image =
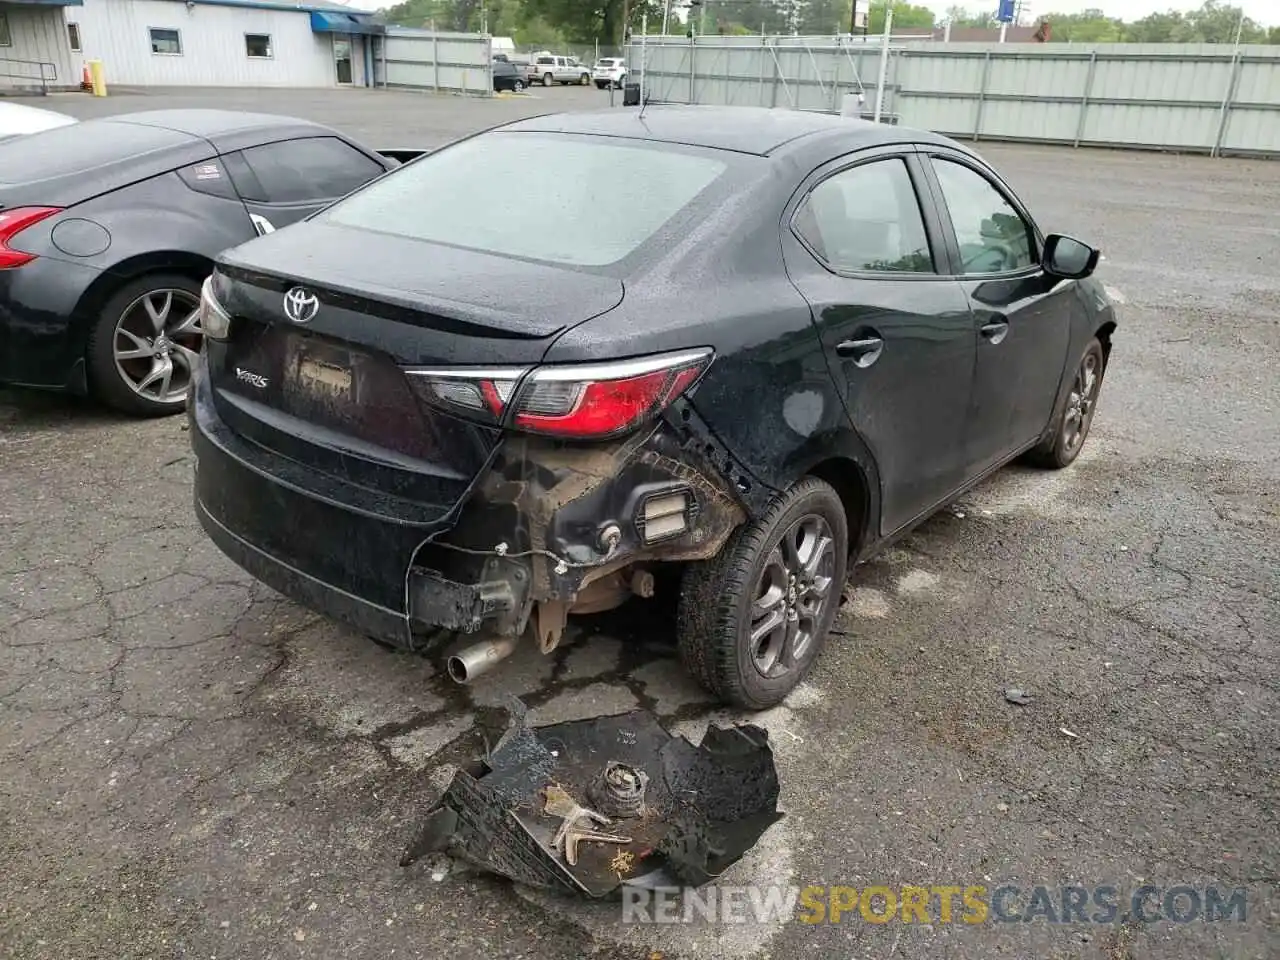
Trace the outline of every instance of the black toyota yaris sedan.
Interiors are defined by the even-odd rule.
[[[202,292],[201,323],[206,339],[190,402],[199,522],[224,552],[270,586],[376,637],[418,650],[458,633],[475,635],[448,660],[453,678],[466,683],[526,641],[554,649],[570,615],[603,610],[678,582],[678,643],[690,671],[724,701],[754,709],[778,703],[809,671],[830,629],[849,567],[1012,459],[1025,455],[1051,469],[1070,465],[1087,437],[1115,335],[1114,311],[1094,273],[1100,253],[1078,240],[1043,232],[1005,181],[969,149],[930,133],[790,110],[653,106],[634,110],[537,117],[475,135],[402,167],[304,221],[221,254]]]

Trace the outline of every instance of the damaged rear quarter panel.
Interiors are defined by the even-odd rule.
[[[692,440],[685,445],[666,422],[639,435],[607,444],[575,445],[532,437],[508,438],[490,484],[484,485],[479,496],[488,503],[505,502],[514,505],[526,550],[533,551],[533,598],[568,600],[592,580],[630,564],[651,560],[672,561],[703,559],[717,554],[734,528],[745,519],[745,513],[731,486]],[[689,529],[682,535],[654,544],[646,544],[636,520],[648,496],[675,489],[690,491],[695,511]],[[603,531],[615,524],[621,539],[611,551],[602,540]],[[547,552],[567,561],[569,569],[561,574]]]

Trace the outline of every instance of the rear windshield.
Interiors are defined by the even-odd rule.
[[[611,67],[615,65],[616,61],[611,59],[600,59],[597,64],[598,66],[607,67]]]
[[[663,146],[628,145],[625,141],[547,134],[498,132],[471,138],[417,160],[330,207],[322,217],[333,223],[488,252],[570,265],[605,266],[626,258],[727,170],[727,163],[717,156]]]

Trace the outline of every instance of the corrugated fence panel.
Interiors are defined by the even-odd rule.
[[[1080,109],[1078,105],[1049,102],[1034,102],[1007,100],[987,100],[984,109],[980,136],[989,139],[1016,139],[1054,141],[1073,141],[1078,127]]]
[[[484,96],[492,95],[492,83],[490,75],[490,41],[484,36],[473,34],[433,34],[428,31],[398,29],[388,31],[383,49],[386,64],[378,63],[378,75],[387,86],[437,90]]]
[[[986,93],[1014,97],[1025,100],[1043,98],[1081,97],[1087,83],[1090,65],[1087,58],[1058,59],[1053,57],[1019,58],[1006,59],[993,57]]]
[[[899,54],[900,64],[899,81],[905,91],[944,91],[950,93],[971,93],[976,97],[981,90],[985,73],[985,57],[975,57],[913,56],[911,51],[907,50]]]
[[[1215,142],[1220,109],[1212,107],[1155,106],[1143,104],[1092,104],[1087,113],[1082,135],[1082,142],[1088,144],[1170,148],[1211,151]]]
[[[1100,58],[1097,65],[1092,98],[1148,102],[1221,100],[1225,94],[1231,71],[1230,61],[1107,59]]]
[[[1219,45],[913,43],[891,47],[883,106],[889,120],[963,137],[1237,153],[1280,154],[1280,46],[1250,45],[1236,50]],[[846,95],[864,93],[864,116],[875,108],[881,46],[832,37],[706,37],[694,43],[670,38],[633,44],[627,54],[632,65],[644,62],[647,94],[653,100],[775,107],[838,112]]]
[[[898,102],[901,115],[901,123],[908,126],[935,131],[958,137],[972,136],[978,117],[978,102],[976,94],[971,99],[943,98],[921,95],[901,96]]]

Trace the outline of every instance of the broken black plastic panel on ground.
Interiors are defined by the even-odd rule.
[[[712,880],[742,857],[783,814],[777,810],[779,783],[767,731],[754,725],[709,728],[699,746],[667,732],[648,710],[531,728],[522,702],[513,699],[509,728],[486,759],[479,777],[460,770],[429,815],[404,864],[428,852],[446,852],[468,863],[531,886],[558,889],[598,898],[616,894],[625,884],[647,887],[699,886]],[[609,782],[625,795],[625,803],[605,803],[605,773],[611,766]],[[604,816],[568,818],[559,814],[576,806]],[[644,780],[639,815],[618,815],[634,809],[638,781]],[[566,839],[582,838],[571,853]]]

